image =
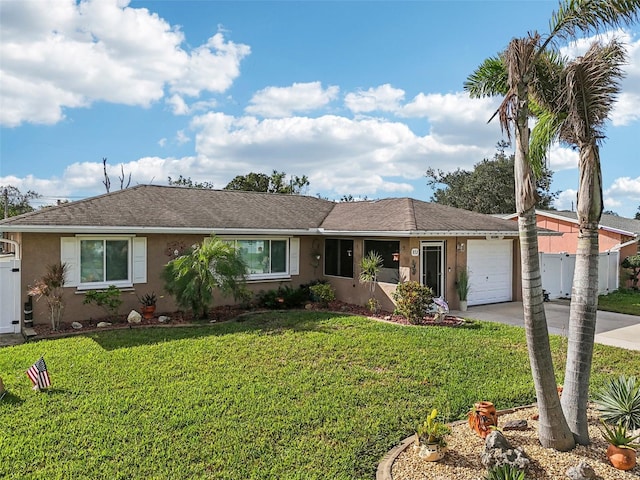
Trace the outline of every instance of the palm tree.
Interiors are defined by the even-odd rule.
[[[248,267],[232,244],[213,236],[200,246],[196,246],[192,251],[171,261],[164,267],[163,274],[166,291],[176,297],[176,301],[180,306],[191,310],[196,318],[206,318],[208,309],[214,300],[213,295],[215,289],[224,294],[231,294],[237,299],[243,299],[247,294],[245,282],[245,275]]]
[[[624,47],[615,40],[604,46],[595,41],[585,55],[569,63],[562,72],[557,92],[541,105],[537,115],[539,119],[532,135],[531,151],[532,159],[541,160],[545,149],[555,138],[566,144],[578,146],[579,152],[579,183],[577,205],[579,232],[570,311],[568,347],[564,388],[561,402],[566,419],[578,443],[586,444],[590,443],[587,419],[588,391],[595,333],[598,292],[598,226],[603,209],[602,181],[599,150],[599,145],[604,138],[603,129],[614,103],[622,73],[622,66],[626,59]]]
[[[510,136],[512,127],[515,135],[515,189],[520,237],[524,317],[529,355],[540,414],[539,440],[543,446],[563,451],[571,449],[575,446],[575,441],[566,421],[557,394],[546,319],[544,311],[535,217],[535,206],[537,199],[535,184],[535,173],[540,168],[529,160],[529,101],[542,94],[551,79],[541,75],[550,71],[543,66],[554,63],[543,61],[549,45],[557,38],[573,37],[577,31],[587,32],[605,25],[616,25],[636,19],[639,0],[564,0],[552,16],[549,34],[543,42],[539,34],[534,33],[524,38],[514,38],[499,57],[489,58],[470,76],[464,86],[472,97],[495,95],[505,95],[497,112],[502,129]]]

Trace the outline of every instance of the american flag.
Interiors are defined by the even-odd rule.
[[[44,359],[41,357],[34,365],[30,367],[26,373],[34,385],[34,388],[42,389],[50,386],[51,382]]]

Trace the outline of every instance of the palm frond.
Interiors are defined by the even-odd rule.
[[[537,103],[532,101],[530,104],[531,113],[537,118],[537,122],[532,131],[530,141],[529,159],[533,170],[537,178],[541,177],[549,148],[559,137],[562,128],[567,117],[566,113],[549,110]]]
[[[640,0],[562,0],[557,11],[552,13],[549,28],[549,33],[544,42],[543,49],[556,38],[567,39],[575,36],[577,32],[585,33],[596,32],[603,28],[613,28],[632,24],[638,20],[640,13]]]
[[[595,137],[598,141],[604,138],[603,127],[614,105],[616,97],[620,90],[620,81],[624,74],[622,68],[626,60],[626,53],[623,45],[614,39],[605,46],[598,42],[594,42],[584,56],[578,58],[567,66],[565,84],[563,95],[566,99],[569,116],[568,121],[574,138],[568,140],[574,142],[585,141],[589,138]]]
[[[483,63],[468,77],[463,86],[472,98],[479,98],[500,95],[506,95],[508,88],[508,83],[507,70],[502,58],[498,56],[485,59]]]

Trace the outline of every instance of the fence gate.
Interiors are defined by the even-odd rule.
[[[540,253],[540,263],[542,274],[542,283],[543,289],[547,291],[551,299],[564,298],[570,298],[575,267],[576,255],[563,253],[556,254]],[[599,253],[598,284],[598,294],[607,294],[619,288],[619,251]]]
[[[21,309],[20,288],[21,278],[20,267],[21,261],[17,252],[18,246],[13,242],[8,240],[0,239],[0,246],[5,246],[8,244],[14,244],[15,252],[11,253],[0,253],[0,334],[5,333],[20,333],[21,330],[20,321],[22,311]]]

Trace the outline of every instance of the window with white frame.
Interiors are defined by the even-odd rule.
[[[289,239],[283,238],[253,238],[249,239],[232,239],[224,240],[233,244],[248,267],[247,272],[247,276],[248,280],[257,279],[282,278],[287,277],[295,272],[290,271],[289,253]]]
[[[67,264],[68,272],[65,282],[65,286],[77,286],[81,288],[100,288],[112,285],[119,287],[131,286],[135,283],[146,283],[146,238],[127,236],[77,236],[77,237],[61,237],[61,261]]]

